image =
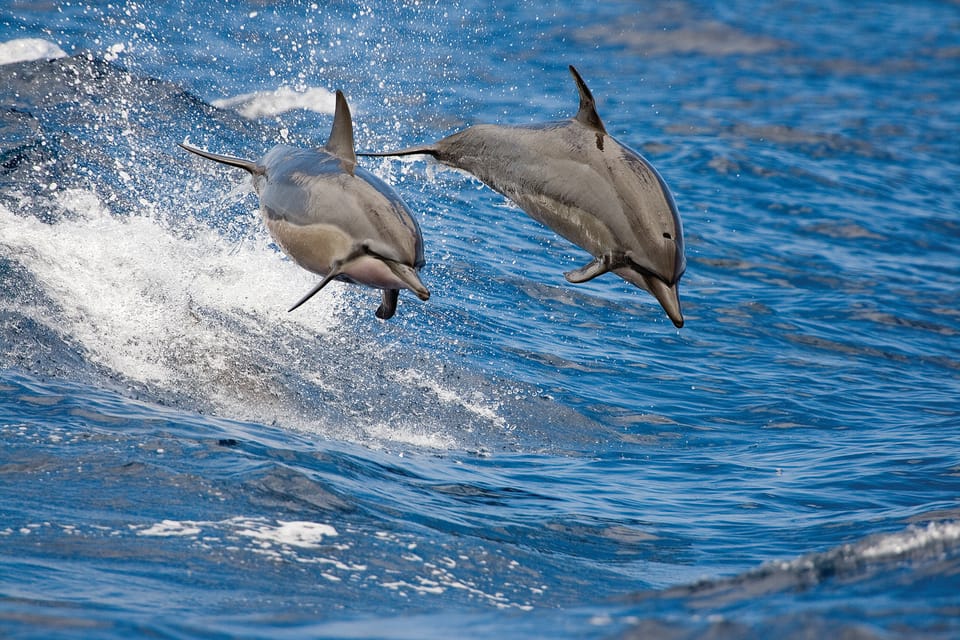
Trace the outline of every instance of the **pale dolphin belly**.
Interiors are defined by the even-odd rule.
[[[279,219],[270,219],[264,216],[266,225],[272,237],[288,256],[300,266],[318,275],[327,275],[330,271],[333,262],[346,256],[354,245],[354,239],[336,225],[319,223],[304,225],[298,225]]]
[[[335,263],[347,260],[356,245],[353,238],[335,225],[325,224],[296,225],[282,220],[265,219],[271,235],[280,247],[301,267],[322,276],[329,274]],[[380,257],[362,256],[350,260],[340,266],[341,274],[335,278],[380,289],[398,289],[409,288],[409,284],[397,276],[395,269],[403,269],[404,265],[395,265],[393,270]]]

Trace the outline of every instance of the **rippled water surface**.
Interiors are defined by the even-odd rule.
[[[430,3],[193,2],[52,4],[0,2],[0,505],[0,635],[7,637],[203,637],[538,638],[956,637],[960,631],[960,173],[960,5],[954,2],[790,2]],[[293,314],[285,310],[317,282],[271,243],[243,173],[186,155],[177,141],[254,159],[278,142],[315,147],[328,138],[336,88],[350,100],[359,150],[379,151],[430,142],[475,123],[526,124],[569,118],[578,108],[570,63],[586,78],[609,133],[647,157],[669,184],[683,220],[688,266],[679,288],[687,325],[676,330],[651,296],[610,275],[572,286],[562,276],[590,258],[467,174],[421,158],[360,160],[403,196],[423,229],[429,302],[404,292],[392,321],[376,320],[377,292],[334,282]]]

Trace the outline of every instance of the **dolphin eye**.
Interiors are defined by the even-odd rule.
[[[672,237],[670,233],[668,232],[664,232],[663,235],[664,238],[668,239],[672,239]]]

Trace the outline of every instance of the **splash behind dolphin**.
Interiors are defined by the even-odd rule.
[[[388,319],[395,313],[400,289],[409,289],[424,301],[430,294],[419,278],[418,271],[424,265],[423,242],[419,226],[402,200],[385,182],[356,165],[351,115],[345,97],[337,90],[335,116],[329,140],[323,149],[301,149],[283,145],[274,146],[258,163],[212,153],[181,143],[185,150],[211,160],[246,170],[252,175],[254,188],[260,199],[262,216],[271,235],[281,248],[300,266],[323,277],[320,283],[290,309],[296,309],[334,279],[383,289],[382,302],[376,312],[377,318]]]
[[[595,256],[587,265],[564,275],[572,283],[585,282],[610,271],[654,295],[677,328],[684,323],[677,287],[686,266],[682,226],[673,198],[658,172],[640,155],[609,136],[596,110],[593,96],[574,66],[569,67],[581,96],[577,117],[567,121],[527,126],[476,125],[428,145],[381,153],[364,153],[360,156],[390,156],[428,154],[445,164],[469,172],[516,203],[527,214]]]

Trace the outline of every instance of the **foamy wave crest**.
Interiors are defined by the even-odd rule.
[[[918,553],[930,551],[935,555],[941,554],[944,547],[955,547],[960,545],[960,522],[949,521],[945,522],[931,522],[924,526],[913,526],[901,533],[880,535],[868,539],[856,549],[859,556],[867,560],[902,559]]]
[[[846,544],[824,552],[813,553],[787,561],[773,561],[735,577],[703,581],[690,585],[667,590],[663,594],[669,596],[679,595],[715,598],[714,602],[726,599],[733,602],[747,594],[751,599],[791,589],[806,589],[825,582],[841,579],[849,584],[865,578],[886,566],[896,566],[906,563],[921,565],[941,562],[942,558],[960,552],[960,521],[935,521],[922,526],[911,526],[901,532],[873,535],[854,543]]]
[[[324,114],[333,114],[335,110],[335,94],[323,88],[309,88],[300,92],[288,87],[281,87],[274,91],[249,93],[229,98],[214,100],[212,104],[220,108],[234,110],[246,118],[253,120],[263,117],[272,117],[296,109],[302,109]]]
[[[37,38],[23,38],[0,43],[0,65],[10,64],[25,61],[61,58],[67,55],[60,47],[49,41]]]
[[[316,278],[293,264],[270,246],[266,238],[232,245],[213,230],[196,224],[178,232],[150,216],[115,217],[92,191],[69,190],[60,193],[56,200],[67,214],[51,225],[30,216],[19,216],[0,204],[0,244],[33,274],[56,311],[39,305],[22,312],[83,346],[88,358],[130,380],[179,391],[202,392],[217,407],[230,406],[229,415],[236,418],[269,418],[269,411],[236,411],[245,404],[252,407],[276,396],[256,366],[264,336],[282,325],[284,331],[312,340],[336,324],[342,284],[325,291],[322,304],[314,304],[308,312],[287,314],[288,305],[314,284]],[[248,403],[234,401],[242,396]]]
[[[29,214],[37,204],[24,199],[22,216],[0,203],[0,253],[20,264],[32,276],[38,294],[13,296],[10,309],[76,348],[81,359],[109,372],[112,378],[144,388],[149,397],[156,396],[188,409],[213,413],[224,418],[283,426],[327,437],[343,438],[378,448],[388,444],[440,450],[483,447],[488,439],[501,442],[511,437],[496,388],[479,379],[468,382],[444,373],[443,367],[424,353],[417,356],[420,369],[413,369],[402,345],[388,348],[376,337],[382,331],[404,336],[402,325],[380,323],[372,315],[379,293],[333,282],[306,306],[288,314],[289,305],[315,284],[317,278],[284,257],[273,245],[252,211],[243,242],[230,241],[217,230],[193,218],[172,221],[156,207],[144,206],[140,215],[117,216],[93,190],[50,190],[56,221],[51,224]],[[362,298],[368,318],[362,335],[357,334],[345,309],[354,297]],[[409,303],[410,314],[422,311],[415,302]]]
[[[845,545],[827,552],[805,556],[788,562],[772,563],[763,569],[788,572],[808,577],[826,575],[831,576],[838,573],[858,571],[867,563],[904,561],[917,557],[941,555],[945,547],[956,548],[960,543],[960,522],[931,522],[924,526],[912,526],[902,532],[871,536],[857,543]]]
[[[415,385],[424,391],[430,392],[444,403],[457,405],[472,414],[502,429],[508,429],[507,421],[498,413],[498,403],[492,402],[481,393],[475,390],[466,394],[463,389],[446,386],[440,381],[419,370],[409,368],[397,370],[389,375],[396,381]]]
[[[22,81],[14,87],[29,105],[33,91],[43,91],[42,100],[72,106],[67,119],[83,132],[60,130],[61,109],[29,116],[19,113],[11,121],[24,143],[7,144],[12,162],[0,208],[0,322],[9,328],[3,362],[43,375],[68,375],[152,402],[239,421],[283,427],[375,447],[493,450],[519,442],[509,423],[518,399],[481,374],[470,375],[447,364],[431,339],[421,337],[434,321],[437,307],[402,292],[398,316],[386,324],[373,317],[381,292],[335,282],[294,313],[286,312],[319,278],[295,265],[274,245],[255,211],[248,183],[241,186],[206,166],[198,173],[182,165],[186,155],[175,148],[173,133],[185,121],[222,132],[217,147],[255,146],[267,133],[227,113],[207,111],[173,85],[141,81],[112,64],[80,56],[37,66],[41,83]],[[286,89],[229,100],[251,117],[298,107],[334,111],[334,96],[322,88],[301,92]],[[79,85],[64,79],[82,77]]]

